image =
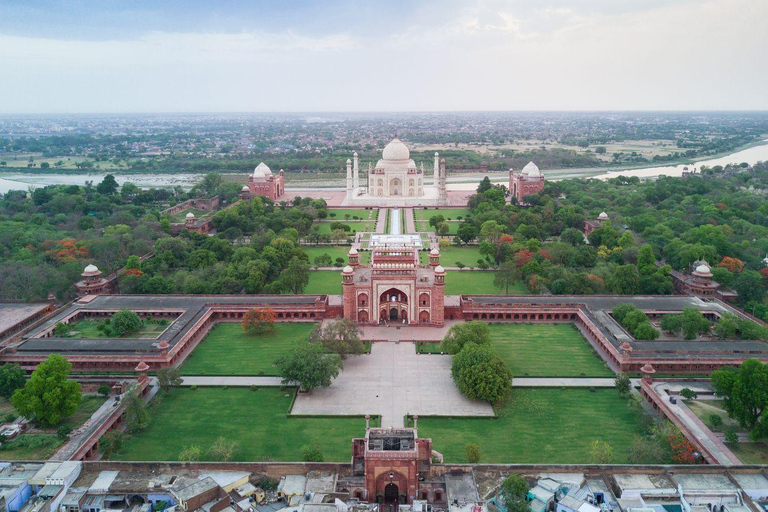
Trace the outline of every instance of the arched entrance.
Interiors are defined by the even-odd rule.
[[[396,178],[395,178],[390,181],[390,195],[395,196],[400,195],[402,190],[402,183],[400,179]]]
[[[379,316],[380,320],[386,320],[392,322],[408,322],[408,310],[409,296],[404,292],[396,288],[389,288],[379,296]]]
[[[390,308],[389,317],[390,320],[397,320],[398,318],[398,313],[399,313],[398,309],[393,307],[394,308]]]
[[[397,485],[393,483],[390,483],[385,486],[384,491],[384,503],[389,504],[398,502],[399,496],[399,489]]]

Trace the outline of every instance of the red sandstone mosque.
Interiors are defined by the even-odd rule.
[[[274,201],[285,194],[284,181],[284,171],[281,169],[276,177],[265,163],[261,162],[254,170],[253,174],[249,178],[248,185],[243,186],[240,197],[244,199],[249,199],[257,196],[266,197]]]
[[[516,199],[518,204],[524,203],[524,197],[534,195],[542,191],[545,183],[545,179],[539,168],[532,162],[528,162],[519,173],[511,169],[509,170],[509,189],[510,195]]]

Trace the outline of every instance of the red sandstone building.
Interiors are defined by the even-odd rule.
[[[539,168],[533,162],[529,162],[519,173],[511,169],[509,172],[509,187],[510,195],[516,199],[518,204],[524,203],[524,197],[534,195],[542,191],[545,183],[545,179]]]
[[[348,252],[349,263],[342,271],[343,316],[360,324],[376,324],[383,323],[444,325],[444,297],[445,271],[439,263],[440,254],[436,248],[431,251],[429,265],[420,265],[418,251],[412,248],[394,247],[392,248],[377,248],[372,251],[370,265],[360,265],[357,251],[353,248]]]
[[[246,199],[259,196],[268,198],[275,201],[285,193],[284,182],[284,171],[280,170],[278,176],[274,176],[272,172],[268,166],[262,162],[255,168],[253,173],[249,178],[248,185],[243,187],[240,197]]]
[[[104,277],[101,271],[93,264],[88,264],[81,275],[83,279],[75,284],[78,296],[83,297],[87,295],[99,295],[111,293],[115,292],[115,276]]]
[[[601,227],[603,223],[609,220],[609,218],[606,212],[601,212],[597,218],[590,220],[586,220],[584,224],[584,230],[583,228],[584,235],[588,237],[593,231]]]

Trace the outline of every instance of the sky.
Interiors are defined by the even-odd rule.
[[[243,112],[563,110],[768,110],[768,0],[292,0],[0,0],[0,113]]]

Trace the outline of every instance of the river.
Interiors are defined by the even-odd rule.
[[[760,161],[768,161],[768,138],[762,144],[744,149],[725,156],[700,161],[690,164],[683,164],[672,166],[662,166],[610,171],[599,168],[569,170],[565,169],[546,171],[554,179],[570,179],[584,177],[591,177],[605,179],[622,176],[654,177],[663,175],[670,176],[680,176],[685,166],[693,166],[699,169],[703,164],[710,167],[745,162],[752,165]],[[29,186],[40,187],[55,184],[71,184],[84,185],[88,180],[98,184],[109,171],[99,173],[65,174],[43,174],[16,172],[0,173],[0,193],[5,193],[11,190],[27,190]],[[130,182],[142,188],[157,187],[171,187],[180,186],[185,189],[189,189],[202,178],[201,174],[184,173],[180,174],[122,174],[112,171],[118,183]],[[448,178],[448,190],[474,190],[482,176]],[[506,183],[507,173],[488,174],[493,182]],[[287,176],[288,188],[292,189],[289,176]],[[343,186],[340,180],[339,189]]]

